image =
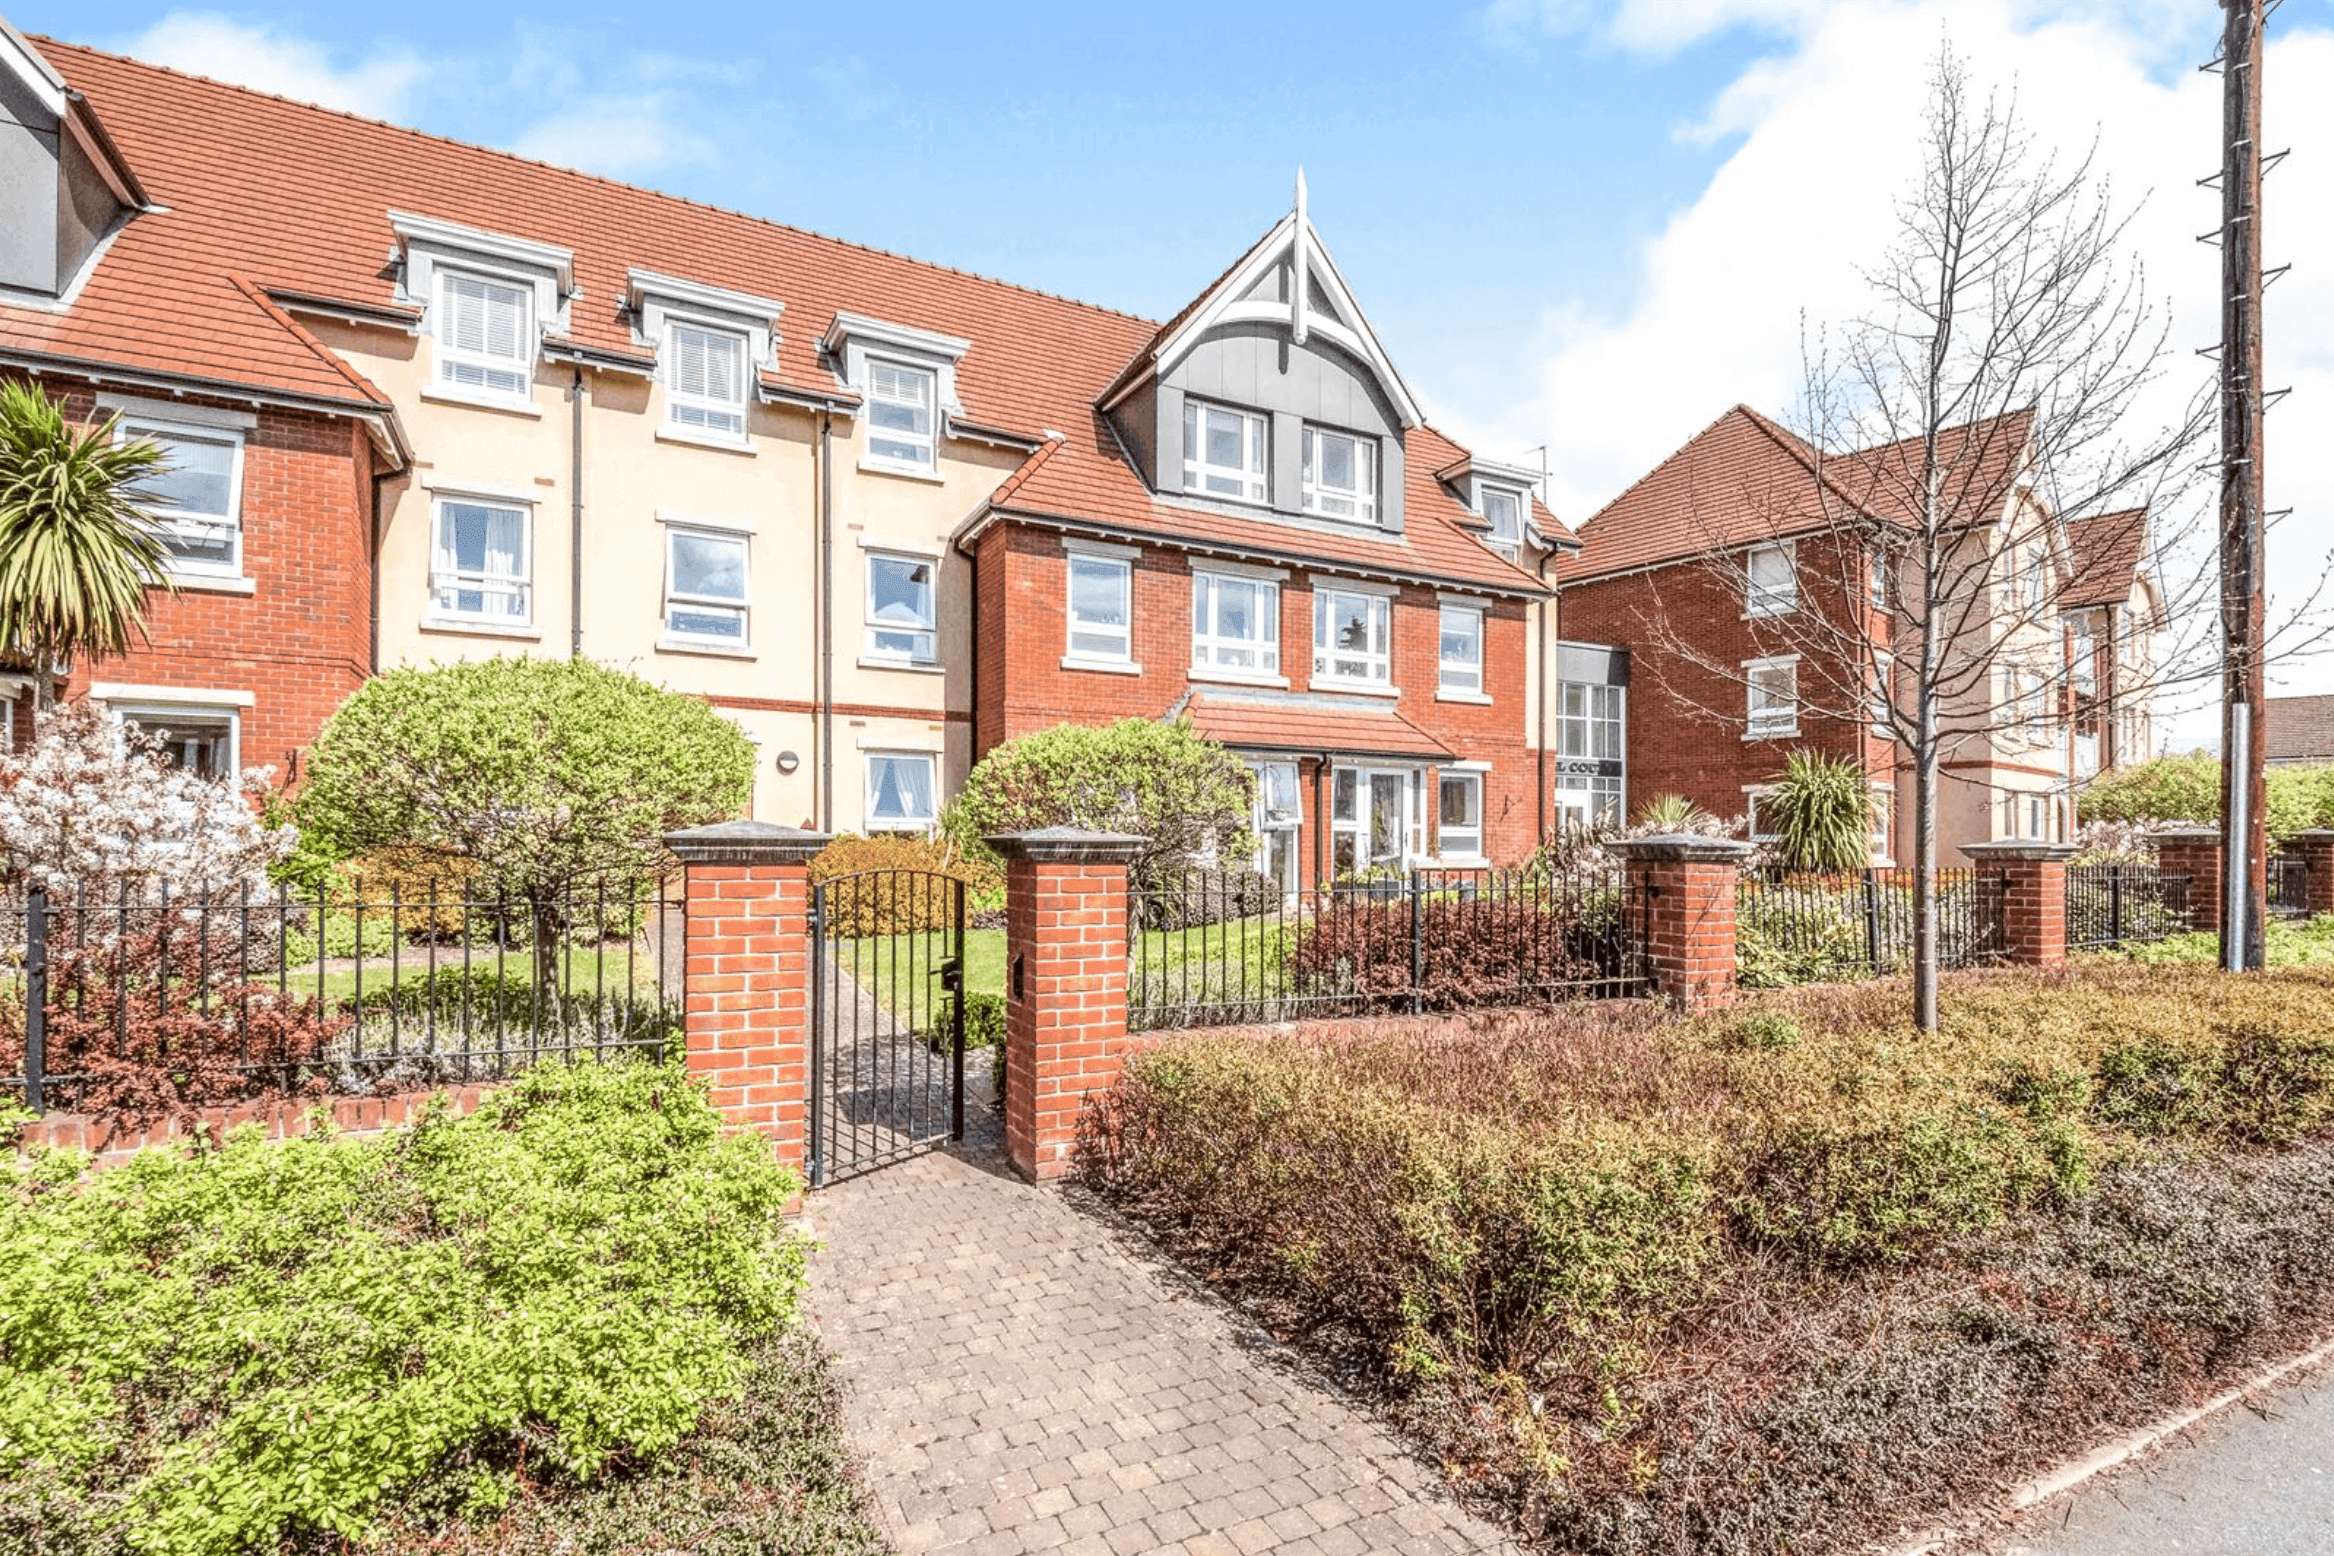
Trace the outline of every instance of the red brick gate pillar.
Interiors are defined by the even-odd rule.
[[[1115,1081],[1127,1047],[1128,863],[1148,839],[1134,836],[1052,828],[987,839],[1007,861],[1007,1003],[1005,1068],[1007,1152],[1017,1172],[1036,1180],[1056,1178],[1068,1171],[1083,1102]]]
[[[2222,838],[2216,827],[2166,827],[2151,834],[2163,875],[2186,877],[2190,929],[2209,932],[2220,927],[2223,895]]]
[[[1998,871],[2004,882],[2004,936],[2006,960],[2017,966],[2061,966],[2067,952],[2067,864],[2077,851],[2071,846],[2009,840],[1961,845],[1980,874]]]
[[[766,1134],[783,1162],[800,1173],[805,1165],[809,971],[807,863],[829,840],[826,836],[760,822],[739,821],[666,834],[665,843],[685,867],[686,935],[685,968],[686,1064],[690,1075],[706,1080],[715,1106],[734,1124]]]
[[[2312,829],[2296,833],[2288,841],[2288,851],[2302,858],[2306,865],[2306,907],[2312,916],[2334,914],[2334,830]]]
[[[1753,851],[1750,845],[1732,840],[1689,835],[1659,835],[1619,841],[1611,846],[1627,860],[1629,912],[1642,914],[1649,971],[1658,991],[1687,1010],[1727,1004],[1734,998],[1736,969],[1736,907],[1741,868]]]

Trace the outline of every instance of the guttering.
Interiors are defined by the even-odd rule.
[[[1035,452],[1050,440],[1041,436],[1033,436],[980,424],[953,416],[948,419],[948,436],[1027,453]]]
[[[394,410],[391,405],[368,399],[351,399],[275,389],[264,389],[230,381],[151,370],[128,369],[96,361],[18,350],[0,345],[0,366],[14,366],[35,377],[56,374],[98,382],[152,389],[175,396],[198,395],[266,407],[332,414],[376,417]]]
[[[329,319],[362,326],[386,327],[410,334],[419,323],[423,313],[417,308],[360,302],[279,288],[266,288],[265,296],[289,313]]]
[[[548,361],[565,362],[575,366],[645,378],[654,376],[655,358],[589,346],[571,340],[547,338],[542,344],[541,354]]]
[[[795,406],[827,414],[855,418],[861,402],[856,396],[763,381],[757,385],[758,395],[763,402]]]

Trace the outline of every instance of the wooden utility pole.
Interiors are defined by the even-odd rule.
[[[2265,771],[2263,757],[2265,585],[2264,574],[2264,437],[2262,208],[2262,35],[2268,0],[2221,0],[2226,15],[2219,68],[2224,72],[2224,156],[2219,182],[2222,195],[2223,317],[2221,368],[2222,495],[2220,508],[2221,604],[2224,644],[2224,688],[2222,806],[2226,879],[2222,894],[2221,961],[2231,971],[2263,966],[2266,901]]]

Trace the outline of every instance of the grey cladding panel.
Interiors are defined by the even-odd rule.
[[[1558,645],[1557,679],[1564,682],[1626,686],[1629,681],[1629,655],[1625,648],[1564,642]]]
[[[1245,324],[1218,329],[1201,342],[1176,367],[1166,381],[1186,393],[1268,412],[1282,411],[1341,428],[1383,437],[1394,434],[1399,423],[1365,372],[1333,346],[1314,341],[1301,349],[1289,346],[1284,331],[1270,326]]]
[[[1156,476],[1162,429],[1158,416],[1158,390],[1154,384],[1144,383],[1109,413],[1113,426],[1138,468]]]
[[[60,281],[73,275],[99,241],[109,232],[124,209],[110,187],[77,142],[67,141],[63,149],[63,180],[57,210],[57,274]]]

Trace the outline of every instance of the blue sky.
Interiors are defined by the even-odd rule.
[[[1947,32],[1979,78],[2013,86],[2039,138],[2076,151],[2095,140],[2175,334],[2165,394],[2183,396],[2214,333],[2215,257],[2192,240],[2218,213],[2193,180],[2216,163],[2217,78],[2197,75],[2218,24],[2208,0],[1482,0],[1474,5],[866,6],[629,3],[582,9],[413,0],[400,8],[263,5],[216,9],[114,0],[0,0],[16,25],[530,154],[1154,317],[1176,310],[1286,208],[1295,166],[1307,167],[1315,223],[1437,423],[1496,458],[1548,445],[1557,511],[1581,519],[1733,402],[1786,414],[1799,387],[1801,333],[1870,306],[1856,268],[1887,241],[1889,202],[1914,173],[1914,120],[1929,63]],[[2296,506],[2272,576],[2316,579],[2334,549],[2334,176],[2334,0],[2288,0],[2271,28],[2271,140],[2296,152],[2271,188],[2271,257],[2301,262],[2272,297],[2271,376],[2297,390],[2272,423],[2272,502]],[[2334,661],[2286,669],[2281,690],[2334,690]]]

